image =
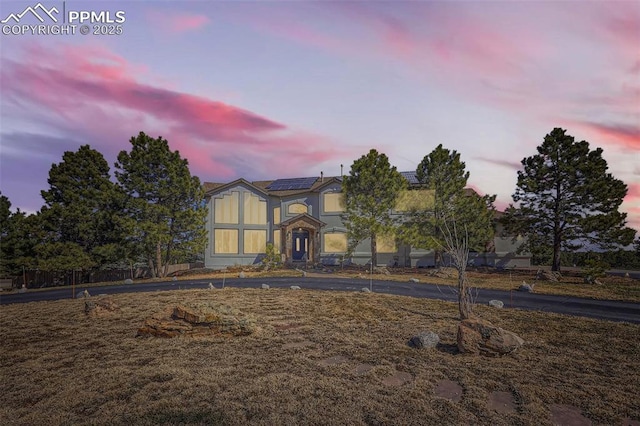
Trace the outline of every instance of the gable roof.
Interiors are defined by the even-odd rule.
[[[266,195],[281,197],[293,196],[312,192],[316,192],[333,183],[342,183],[342,177],[326,177],[322,179],[317,178],[310,188],[304,189],[282,190],[271,190],[267,188],[276,180],[255,181],[251,182],[241,178],[229,183],[220,183],[206,182],[203,184],[206,195],[213,195],[239,183],[243,183]]]

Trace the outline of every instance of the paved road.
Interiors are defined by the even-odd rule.
[[[475,297],[476,303],[485,304],[490,300],[495,299],[503,301],[506,308],[514,308],[528,310],[534,310],[640,324],[640,303],[588,299],[564,296],[557,296],[485,289],[478,289]],[[369,279],[348,279],[335,277],[317,278],[313,277],[299,278],[286,277],[288,278],[270,278],[226,279],[225,287],[258,288],[264,283],[274,288],[298,285],[305,289],[348,291],[359,291],[364,287],[369,287]],[[457,297],[451,287],[430,285],[422,283],[400,282],[373,280],[372,285],[374,292],[415,297],[456,301]],[[183,289],[205,289],[211,281],[217,289],[222,287],[222,280],[200,279],[196,280],[174,281],[125,285],[113,285],[89,288],[91,295],[137,292],[161,291]],[[70,298],[73,294],[69,287],[29,292],[0,295],[0,305]],[[76,286],[76,292],[84,290],[84,286]]]

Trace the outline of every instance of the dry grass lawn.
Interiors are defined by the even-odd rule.
[[[140,424],[391,425],[407,424],[436,425],[551,425],[550,405],[571,404],[595,424],[618,425],[625,418],[640,420],[640,326],[532,312],[476,308],[478,315],[519,334],[527,344],[513,355],[495,359],[459,354],[455,351],[456,305],[445,302],[377,294],[275,289],[196,290],[116,295],[111,298],[121,307],[115,313],[94,319],[84,315],[82,299],[0,306],[0,425]],[[210,300],[228,305],[258,319],[258,332],[244,337],[135,338],[137,330],[145,318],[177,304]],[[408,348],[407,339],[425,329],[439,333],[442,345],[433,351]],[[488,408],[487,400],[492,391],[510,392],[516,403],[516,412],[503,414]],[[460,403],[436,396],[434,388],[444,378],[457,382],[464,388]],[[399,386],[385,384],[385,379],[399,371],[409,373],[412,381]],[[342,362],[331,366],[321,361],[342,355]],[[366,364],[373,368],[357,375],[356,367]]]

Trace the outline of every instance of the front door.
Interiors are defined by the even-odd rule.
[[[309,242],[309,231],[302,230],[300,231],[294,231],[292,234],[292,259],[295,261],[307,261],[309,256],[308,250]]]

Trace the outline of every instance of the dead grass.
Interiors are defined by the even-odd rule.
[[[575,404],[595,424],[619,424],[624,417],[640,420],[640,403],[637,392],[640,387],[640,326],[532,312],[504,311],[477,306],[479,315],[522,336],[527,344],[512,356],[492,359],[456,354],[455,345],[457,305],[445,302],[377,294],[249,289],[225,289],[122,294],[111,297],[121,307],[115,315],[93,318],[85,316],[81,299],[1,306],[0,315],[1,354],[0,359],[0,425],[67,424],[117,425],[122,424],[333,424],[348,425],[425,424],[550,425],[550,404]],[[225,303],[257,318],[258,332],[246,337],[148,338],[135,338],[136,331],[145,318],[179,303],[195,303],[206,300]],[[517,413],[501,414],[486,407],[492,390],[512,393],[517,404]],[[439,333],[442,345],[436,350],[418,350],[407,347],[407,339],[425,329]],[[434,396],[435,385],[443,378],[459,382],[465,391],[459,404]],[[396,371],[409,372],[414,380],[400,387],[387,387],[382,381]],[[342,355],[348,361],[335,365],[321,365],[322,359]],[[354,371],[361,363],[375,366],[360,376]]]

